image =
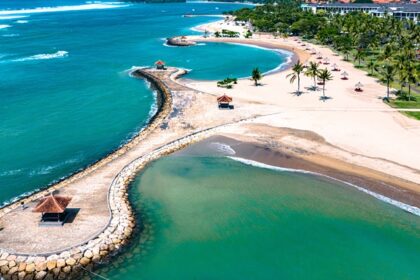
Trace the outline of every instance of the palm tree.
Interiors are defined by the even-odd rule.
[[[300,74],[304,71],[304,67],[302,63],[298,60],[292,69],[293,72],[287,75],[286,78],[289,78],[290,76],[290,83],[293,83],[297,78],[298,84],[298,89],[296,93],[298,96],[301,92],[300,91]]]
[[[372,59],[370,59],[367,63],[366,65],[369,70],[369,76],[372,76],[374,71],[376,68],[376,64],[374,60]]]
[[[363,49],[359,48],[356,50],[355,57],[354,55],[355,60],[358,60],[358,64],[359,68],[361,64],[361,60],[363,60],[363,59],[366,55],[365,51]]]
[[[414,65],[415,64],[410,63],[404,68],[403,72],[404,71],[405,82],[407,82],[408,86],[408,101],[411,101],[411,84],[415,84],[417,81],[418,77],[418,73]]]
[[[254,68],[252,71],[252,79],[254,82],[256,87],[257,85],[258,87],[258,81],[262,79],[262,75],[259,69],[260,68]]]
[[[324,102],[326,98],[325,93],[325,89],[326,81],[329,81],[333,79],[331,72],[327,69],[326,68],[324,69],[319,71],[318,78],[322,81],[323,87],[323,95],[322,100],[324,100]]]
[[[313,78],[314,82],[313,90],[317,90],[316,78],[317,78],[319,71],[319,64],[311,61],[305,73],[306,76],[311,77]]]
[[[386,100],[389,100],[389,96],[390,82],[392,82],[394,80],[394,76],[396,71],[396,69],[393,65],[389,64],[385,64],[377,70],[378,72],[382,77],[382,81],[386,82],[387,88],[387,95]]]

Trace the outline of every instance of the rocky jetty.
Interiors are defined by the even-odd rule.
[[[128,199],[127,191],[130,183],[139,171],[152,161],[181,149],[190,144],[201,140],[217,132],[219,127],[212,127],[189,135],[169,143],[149,153],[134,160],[125,166],[113,180],[108,193],[108,205],[110,213],[110,220],[104,229],[84,243],[58,252],[32,255],[14,253],[0,248],[0,275],[4,280],[61,279],[80,279],[81,275],[95,266],[118,252],[129,240],[134,230],[136,221]],[[133,74],[147,79],[160,93],[159,100],[160,109],[145,130],[152,130],[162,124],[172,110],[172,100],[171,89],[156,76],[153,69],[148,68],[136,70]],[[26,201],[33,201],[42,197],[50,191],[58,189],[57,185],[45,190],[34,194],[24,199]],[[0,218],[20,205],[20,201],[1,208],[0,213]],[[179,76],[187,71],[177,71]],[[61,182],[59,186],[63,187]]]
[[[182,46],[180,47],[191,46],[196,45],[196,42],[190,40],[189,41],[187,37],[183,36],[179,36],[177,37],[167,38],[167,42],[166,40],[167,45],[176,46]]]

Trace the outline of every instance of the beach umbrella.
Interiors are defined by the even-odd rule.
[[[344,70],[341,74],[343,80],[344,78],[344,80],[348,79],[348,73],[345,71]]]
[[[332,66],[332,70],[335,71],[337,70],[338,66],[335,62]]]
[[[326,56],[326,58],[324,58],[323,64],[329,64],[329,60]]]
[[[322,55],[319,51],[317,54],[317,59],[322,59]]]
[[[362,91],[363,84],[360,82],[358,82],[355,86],[355,91]]]

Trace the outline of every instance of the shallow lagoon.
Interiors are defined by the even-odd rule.
[[[143,228],[127,251],[97,272],[111,279],[418,279],[420,275],[420,220],[414,216],[345,185],[312,175],[263,169],[243,164],[224,157],[182,155],[178,154],[157,160],[138,176],[131,189],[131,197]]]

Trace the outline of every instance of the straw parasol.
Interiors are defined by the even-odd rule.
[[[362,90],[363,84],[360,82],[358,82],[355,86],[355,91],[360,92],[364,90]]]
[[[340,79],[344,80],[347,80],[348,78],[348,73],[345,71],[344,70],[341,74],[342,78]]]

